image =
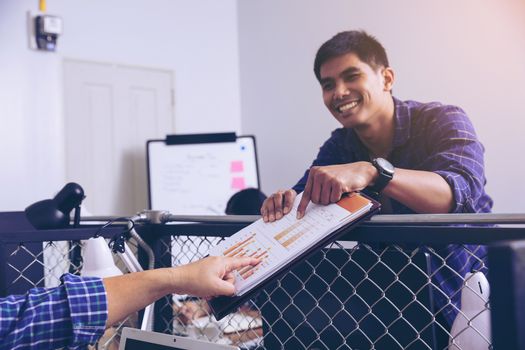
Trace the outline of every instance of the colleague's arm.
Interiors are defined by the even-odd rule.
[[[244,257],[240,258],[210,257],[190,264],[172,268],[166,268],[142,272],[104,279],[108,303],[108,311],[107,326],[114,324],[133,312],[141,309],[162,297],[168,294],[189,294],[201,297],[206,297],[220,295],[231,295],[235,292],[232,271],[247,265],[254,265],[258,263],[257,259]]]
[[[298,210],[298,219],[303,217],[309,202],[325,205],[338,201],[344,193],[359,191],[373,184],[378,175],[377,170],[371,162],[359,162],[318,167],[311,168]],[[394,177],[385,188],[383,194],[403,204],[418,213],[447,213],[452,210],[454,201],[452,189],[445,179],[437,173],[426,171],[421,171],[396,168]],[[293,190],[278,191],[266,199],[261,208],[261,214],[265,222],[272,222],[281,218],[289,212],[297,193]]]
[[[86,277],[82,278],[75,275],[67,274],[62,277],[62,283],[59,287],[47,289],[43,288],[33,288],[24,295],[12,295],[0,299],[0,350],[6,350],[17,349],[21,350],[30,349],[55,349],[67,347],[75,348],[95,343],[104,332],[107,318],[107,312],[106,295],[101,278]]]
[[[373,184],[378,175],[377,169],[369,162],[362,161],[348,164],[311,168],[310,173],[298,210],[298,217],[301,218],[304,214],[309,202],[325,205],[336,202],[340,199],[343,193],[359,191]],[[453,201],[453,193],[448,183],[439,175],[432,172],[411,170],[396,168],[394,177],[384,189],[383,194],[403,204],[418,213],[446,213],[451,210]]]
[[[405,205],[417,213],[448,213],[452,210],[454,198],[452,190],[450,186],[443,177],[433,172],[412,170],[396,168],[394,177],[385,188],[383,194]]]
[[[95,343],[102,335],[105,329],[133,312],[137,311],[161,297],[171,293],[181,293],[199,296],[231,295],[234,291],[232,270],[245,266],[257,264],[259,260],[245,257],[239,258],[210,257],[191,264],[178,267],[153,270],[104,279],[89,277],[83,277],[67,274],[62,277],[63,284],[58,287],[49,289],[41,288],[33,288],[25,295],[15,295],[0,299],[0,350],[45,348],[52,349],[67,347],[75,348]]]
[[[363,189],[373,182],[378,173],[376,169],[370,162],[355,162],[355,163],[320,166],[312,166],[309,170],[301,201],[298,208],[298,218],[303,217],[307,206],[310,201],[314,203],[326,205],[338,201],[344,193],[358,191]],[[291,189],[286,191],[278,191],[266,199],[261,208],[261,214],[265,222],[272,222],[289,213],[293,205],[294,200],[297,195],[295,190]]]

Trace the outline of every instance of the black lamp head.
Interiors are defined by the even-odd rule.
[[[79,207],[82,201],[85,197],[84,192],[81,186],[75,183],[68,183],[61,189],[53,199],[48,199],[37,202],[27,207],[25,210],[26,217],[33,226],[38,229],[50,229],[63,228],[69,226],[70,222],[70,213],[76,207],[79,218]]]

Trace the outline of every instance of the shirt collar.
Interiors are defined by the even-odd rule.
[[[411,114],[408,104],[392,96],[394,103],[394,112],[395,126],[393,142],[393,149],[401,146],[409,140],[410,136]],[[351,151],[358,160],[369,160],[369,155],[367,150],[353,129],[347,129],[346,145],[347,149]]]
[[[346,148],[354,155],[354,159],[362,161],[368,161],[370,160],[368,151],[359,138],[355,132],[353,128],[351,129],[344,129],[347,135],[346,140]]]

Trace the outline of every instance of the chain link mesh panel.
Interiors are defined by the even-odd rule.
[[[489,329],[490,309],[487,299],[488,290],[481,292],[482,285],[468,272],[475,271],[487,272],[484,256],[484,247],[467,245],[425,246],[391,244],[385,245],[360,243],[350,246],[345,242],[336,242],[315,254],[261,291],[237,311],[217,322],[210,313],[206,302],[189,296],[173,295],[165,298],[155,307],[155,331],[239,346],[245,349],[469,349],[473,341],[488,349],[492,348]],[[83,265],[80,253],[81,243],[73,241],[19,244],[11,250],[7,264],[9,274],[13,276],[7,290],[10,295],[37,286],[53,287],[59,284],[62,273],[78,273]],[[166,266],[175,266],[197,260],[208,254],[209,249],[222,239],[217,237],[176,235],[160,238],[161,254],[155,258]],[[124,326],[138,327],[138,315],[131,315],[125,322],[108,330],[95,349],[118,349],[120,329]],[[117,266],[124,272],[128,272],[116,255]],[[137,245],[130,241],[132,252],[137,253]],[[469,299],[462,308],[462,296]]]
[[[7,257],[6,273],[8,277],[7,294],[20,294],[32,288],[39,287],[53,288],[61,284],[60,278],[64,273],[80,274],[82,267],[82,243],[78,241],[50,241],[41,243],[22,243],[13,246]],[[138,327],[138,314],[133,314],[120,323],[108,329],[98,343],[89,349],[108,350],[118,350],[120,334],[123,327]],[[123,273],[129,272],[121,259],[114,253],[114,259],[117,266]],[[136,255],[138,249],[136,243],[132,240],[127,244]]]
[[[473,340],[484,348],[491,349],[490,332],[490,310],[487,293],[480,292],[479,287],[469,284],[465,276],[469,271],[487,271],[484,247],[465,245],[424,246],[388,244],[384,245],[359,243],[348,249],[348,242],[336,242],[317,253],[268,286],[236,312],[219,321],[215,320],[204,301],[175,295],[165,299],[161,311],[156,316],[160,318],[161,327],[158,331],[236,345],[247,349],[468,349]],[[220,239],[215,237],[174,236],[171,240],[164,240],[164,262],[170,261],[175,265],[193,261],[206,255],[210,247],[218,243]],[[470,301],[475,307],[461,310],[461,293],[469,289]],[[453,330],[452,324],[457,315],[457,320]]]

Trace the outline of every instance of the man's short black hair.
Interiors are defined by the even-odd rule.
[[[341,32],[337,34],[329,40],[324,43],[318,50],[314,62],[314,73],[320,82],[320,71],[322,64],[331,59],[340,56],[350,53],[356,54],[360,60],[368,64],[374,69],[381,67],[389,67],[388,59],[385,49],[376,38],[361,30],[359,30]]]

